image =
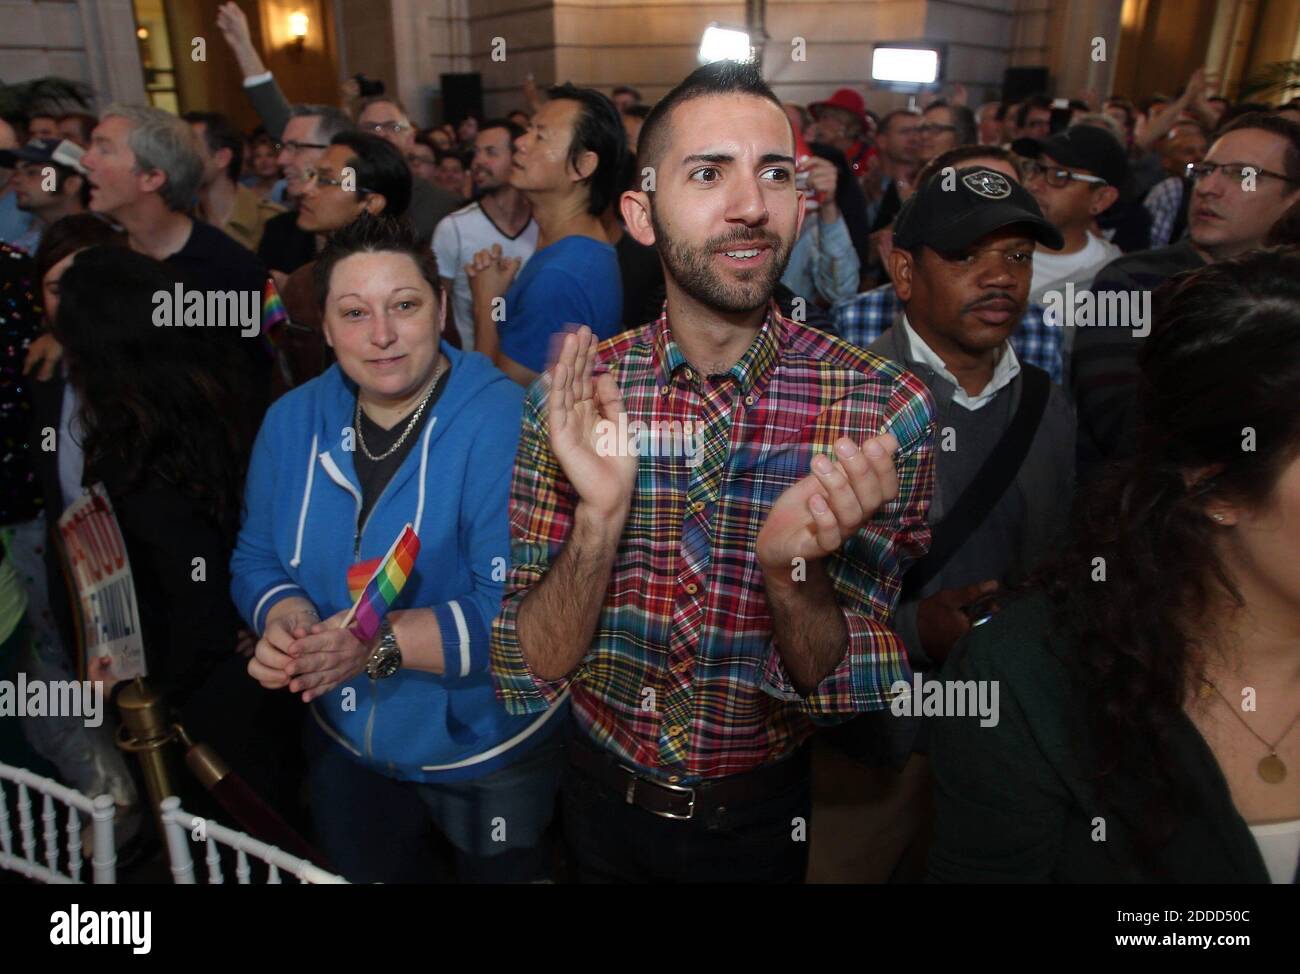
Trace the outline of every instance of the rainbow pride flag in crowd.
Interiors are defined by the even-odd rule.
[[[355,604],[344,621],[345,626],[351,618],[351,630],[361,642],[369,642],[377,633],[380,623],[398,597],[412,572],[420,547],[420,540],[408,522],[384,557],[354,564],[348,571],[348,587]]]
[[[262,302],[262,315],[261,332],[273,346],[278,347],[280,343],[280,335],[281,329],[290,319],[273,279],[268,278],[264,286]]]

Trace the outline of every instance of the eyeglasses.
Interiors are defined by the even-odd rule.
[[[1024,176],[1026,180],[1036,177],[1041,177],[1051,188],[1063,188],[1072,180],[1095,185],[1106,185],[1107,181],[1100,177],[1076,172],[1067,168],[1048,166],[1036,161],[1026,161],[1023,167]]]
[[[956,131],[957,127],[952,124],[924,123],[917,126],[915,131],[924,136],[933,135],[948,131]]]
[[[295,140],[289,140],[283,143],[279,142],[274,142],[274,148],[277,154],[283,151],[287,150],[293,154],[297,154],[305,150],[312,149],[323,150],[328,148],[329,146],[325,144],[309,143],[302,142]]]
[[[312,168],[307,168],[302,171],[303,181],[309,185],[335,187],[349,191],[342,180],[322,176],[319,170]],[[368,194],[374,192],[364,187],[352,187],[358,194]]]
[[[1240,182],[1244,184],[1246,180],[1263,176],[1275,178],[1292,184],[1300,182],[1285,175],[1242,163],[1223,163],[1219,164],[1203,162],[1187,164],[1185,172],[1188,178],[1198,182],[1220,171],[1227,179]]]
[[[359,126],[364,130],[380,135],[385,132],[394,134],[398,134],[411,128],[409,124],[396,121],[390,121],[386,122],[379,122],[367,124]]]

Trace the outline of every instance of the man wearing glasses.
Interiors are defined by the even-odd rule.
[[[316,165],[334,135],[353,128],[351,119],[337,108],[325,105],[290,105],[253,44],[246,16],[236,3],[226,2],[217,9],[217,25],[241,68],[245,93],[270,134],[275,138],[276,161],[285,176],[287,201],[296,206],[304,191],[303,171]],[[280,287],[286,276],[313,259],[318,249],[318,237],[299,229],[295,210],[267,220],[257,250],[258,255]]]
[[[1221,131],[1202,162],[1187,167],[1193,182],[1188,237],[1170,246],[1129,254],[1108,265],[1096,276],[1093,289],[1099,304],[1109,294],[1151,292],[1176,274],[1260,248],[1274,222],[1300,199],[1300,124],[1272,114],[1257,112],[1242,115]],[[1136,384],[1138,355],[1150,322],[1134,321],[1135,327],[1081,328],[1076,336],[1072,380],[1079,418],[1080,472],[1095,472],[1106,462],[1123,459],[1134,451],[1137,418]]]
[[[316,166],[334,135],[352,130],[352,122],[338,109],[320,105],[295,105],[289,110],[290,114],[276,143],[277,161],[286,179],[286,197],[296,208],[308,186],[304,173]],[[284,277],[313,259],[318,249],[317,237],[298,227],[296,209],[267,220],[258,249],[258,256],[271,272],[278,285],[282,285]]]
[[[1059,251],[1042,248],[1035,252],[1030,301],[1043,304],[1045,291],[1062,289],[1071,281],[1077,289],[1088,289],[1099,270],[1123,255],[1120,249],[1094,231],[1096,220],[1115,203],[1129,171],[1124,149],[1110,133],[1095,126],[1074,126],[1043,141],[1023,138],[1012,145],[1013,151],[1027,159],[1024,182],[1049,221],[1055,225],[1065,240]]]
[[[379,95],[360,102],[357,118],[358,127],[385,140],[397,148],[404,158],[410,154],[415,144],[416,132],[404,107],[391,96]],[[426,179],[414,179],[412,185],[410,206],[406,214],[422,240],[431,240],[436,224],[444,217],[460,207],[462,200]]]
[[[917,130],[920,136],[920,160],[923,165],[940,154],[960,145],[974,144],[977,140],[977,128],[974,116],[970,109],[963,105],[951,105],[941,99],[925,109],[921,123]]]

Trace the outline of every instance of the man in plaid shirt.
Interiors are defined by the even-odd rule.
[[[698,69],[655,107],[641,131],[641,161],[655,171],[655,191],[625,193],[621,206],[628,230],[640,243],[657,245],[665,267],[668,303],[660,319],[598,346],[585,326],[565,338],[559,360],[528,395],[511,493],[512,560],[503,608],[493,628],[492,667],[499,694],[511,712],[539,711],[571,698],[574,722],[563,793],[566,831],[581,879],[610,881],[801,881],[806,867],[810,792],[807,739],[815,726],[887,706],[895,683],[910,677],[905,648],[889,624],[905,569],[929,548],[926,514],[933,481],[931,399],[920,380],[883,359],[782,317],[770,299],[803,219],[803,199],[794,186],[793,136],[780,104],[753,66],[722,62]]]
[[[892,284],[886,284],[834,305],[830,314],[835,333],[845,340],[859,347],[866,348],[874,342],[901,317],[903,309]],[[1061,328],[1047,325],[1042,304],[1030,303],[1009,341],[1019,358],[1046,371],[1054,383],[1061,384],[1063,369],[1062,346],[1063,334]]]

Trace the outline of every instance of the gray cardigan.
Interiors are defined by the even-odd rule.
[[[1027,512],[1022,548],[1017,559],[1022,572],[1027,572],[1048,554],[1067,530],[1074,489],[1076,424],[1072,408],[1061,388],[1053,383],[1043,417],[1011,489],[1019,490]],[[953,408],[955,385],[912,357],[900,317],[867,349],[903,365],[926,383],[934,398],[936,429],[945,427],[944,419]],[[933,662],[922,651],[916,624],[917,600],[900,601],[894,625],[908,647],[914,666],[927,667]],[[937,479],[928,519],[932,526],[938,523],[958,498],[946,497]],[[942,569],[919,594],[922,599],[951,586]],[[1009,386],[1011,416],[1018,409],[1024,380],[1018,375]]]

